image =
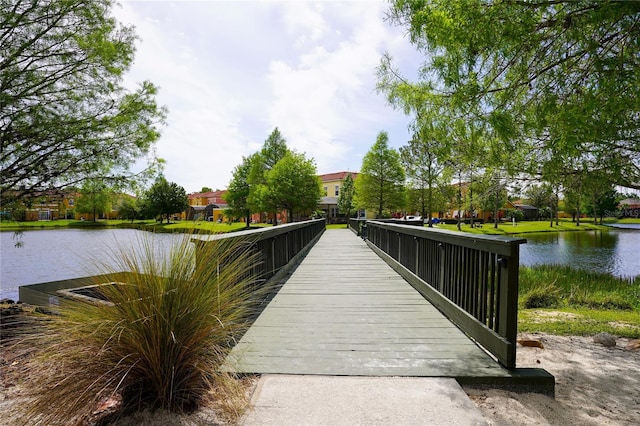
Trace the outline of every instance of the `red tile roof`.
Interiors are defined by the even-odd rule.
[[[320,175],[321,180],[324,182],[330,181],[341,180],[345,179],[347,175],[351,174],[353,179],[354,179],[358,176],[358,172],[341,171],[343,172],[338,172]]]
[[[228,190],[219,190],[217,191],[213,191],[201,193],[197,193],[189,194],[188,197],[189,199],[200,198],[207,198],[210,202],[215,203],[220,203],[224,202],[222,197]]]

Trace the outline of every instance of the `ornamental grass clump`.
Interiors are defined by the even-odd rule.
[[[575,269],[565,265],[537,265],[529,267],[520,267],[519,292],[521,306],[528,308],[585,307],[595,309],[630,310],[640,309],[640,281],[635,277],[618,277],[608,273],[603,273],[581,269]]]
[[[96,417],[110,410],[120,414],[142,409],[163,409],[175,412],[188,412],[197,408],[214,393],[228,387],[229,380],[220,368],[233,343],[246,329],[261,295],[256,291],[252,272],[257,262],[246,241],[230,238],[211,241],[198,249],[199,262],[195,263],[193,244],[186,238],[174,247],[167,259],[158,255],[152,244],[147,241],[141,250],[121,250],[114,256],[119,270],[132,271],[121,283],[101,286],[101,291],[109,303],[95,303],[78,300],[65,300],[60,304],[57,314],[46,318],[43,332],[38,332],[22,342],[36,348],[38,352],[29,365],[29,397],[22,417],[25,424],[84,424],[94,422]],[[115,272],[112,267],[103,272]]]

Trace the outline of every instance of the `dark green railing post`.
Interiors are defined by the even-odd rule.
[[[499,277],[500,275],[498,302],[497,332],[511,343],[511,347],[507,350],[506,359],[504,363],[507,368],[515,368],[516,355],[517,319],[518,293],[519,267],[519,246],[514,244],[512,247],[512,254],[508,257],[504,256],[498,257],[498,264],[500,268]]]

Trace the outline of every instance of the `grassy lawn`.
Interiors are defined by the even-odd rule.
[[[135,221],[132,225],[130,221],[124,220],[101,220],[94,222],[90,221],[70,220],[54,220],[52,221],[34,221],[28,222],[6,221],[0,222],[0,231],[12,231],[19,230],[42,229],[65,228],[89,228],[137,226],[142,226],[148,224],[153,224],[155,220],[139,221]]]
[[[153,226],[161,227],[163,231],[187,232],[192,231],[198,232],[223,233],[247,229],[244,222],[222,223],[198,221],[181,221],[169,224],[157,225]],[[250,229],[254,229],[257,227],[268,227],[273,225],[265,224],[253,224]]]
[[[187,232],[192,231],[210,233],[224,233],[245,229],[245,224],[241,222],[236,222],[231,224],[225,223],[194,221],[182,221],[168,224],[166,223],[160,224],[153,220],[136,221],[132,222],[127,220],[100,220],[96,222],[75,220],[56,220],[52,221],[15,222],[11,221],[0,222],[0,231],[20,231],[36,229],[82,228],[129,228],[138,229],[156,232]],[[265,224],[258,224],[251,227],[269,226]]]
[[[479,234],[498,235],[507,235],[527,233],[552,232],[571,231],[596,230],[605,230],[610,228],[599,225],[594,225],[592,221],[588,222],[581,219],[580,227],[570,220],[562,219],[556,227],[555,221],[552,228],[549,221],[525,221],[517,222],[516,226],[510,223],[503,223],[499,224],[496,230],[492,223],[483,224],[482,228],[472,228],[467,224],[462,224],[461,228],[462,232],[466,232]],[[457,231],[457,225],[438,224],[435,228]]]
[[[616,219],[606,218],[604,219],[605,223],[613,224],[617,223],[622,224],[640,224],[640,218],[630,218]]]
[[[518,332],[542,332],[557,335],[574,335],[589,336],[602,332],[606,332],[620,337],[635,338],[640,338],[640,311],[601,310],[584,308],[564,308],[562,309],[524,309],[519,311],[518,318]]]
[[[326,227],[326,229],[348,229],[348,224],[327,224]]]

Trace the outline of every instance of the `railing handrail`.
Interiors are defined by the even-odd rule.
[[[196,246],[195,255],[196,262],[220,262],[216,259],[203,259],[200,255],[199,247],[211,242],[230,239],[238,239],[242,243],[250,244],[252,252],[256,254],[258,260],[250,274],[257,279],[257,285],[270,280],[274,282],[280,280],[295,263],[302,258],[326,228],[326,221],[321,219],[307,221],[223,234],[209,235],[196,235],[192,239]]]
[[[521,244],[526,243],[527,239],[494,235],[474,234],[469,234],[448,230],[397,224],[390,224],[383,222],[373,220],[369,220],[368,223],[374,223],[381,228],[386,229],[397,229],[397,227],[403,228],[403,233],[415,236],[423,236],[424,231],[430,233],[430,239],[442,242],[454,243],[460,246],[479,249],[488,244],[491,248],[495,248],[495,253],[508,256],[513,255],[513,248],[517,247]]]
[[[463,234],[446,230],[385,223],[377,221],[367,221],[367,243],[426,298],[453,322],[491,353],[507,368],[515,368],[517,324],[517,304],[519,257],[519,247],[527,239],[473,234]]]
[[[269,226],[245,230],[216,234],[208,234],[194,235],[191,240],[195,242],[201,241],[206,242],[221,239],[245,237],[252,237],[253,242],[273,237],[299,229],[307,227],[311,224],[316,224],[325,223],[325,219],[315,219],[301,222],[296,222],[274,226]]]

